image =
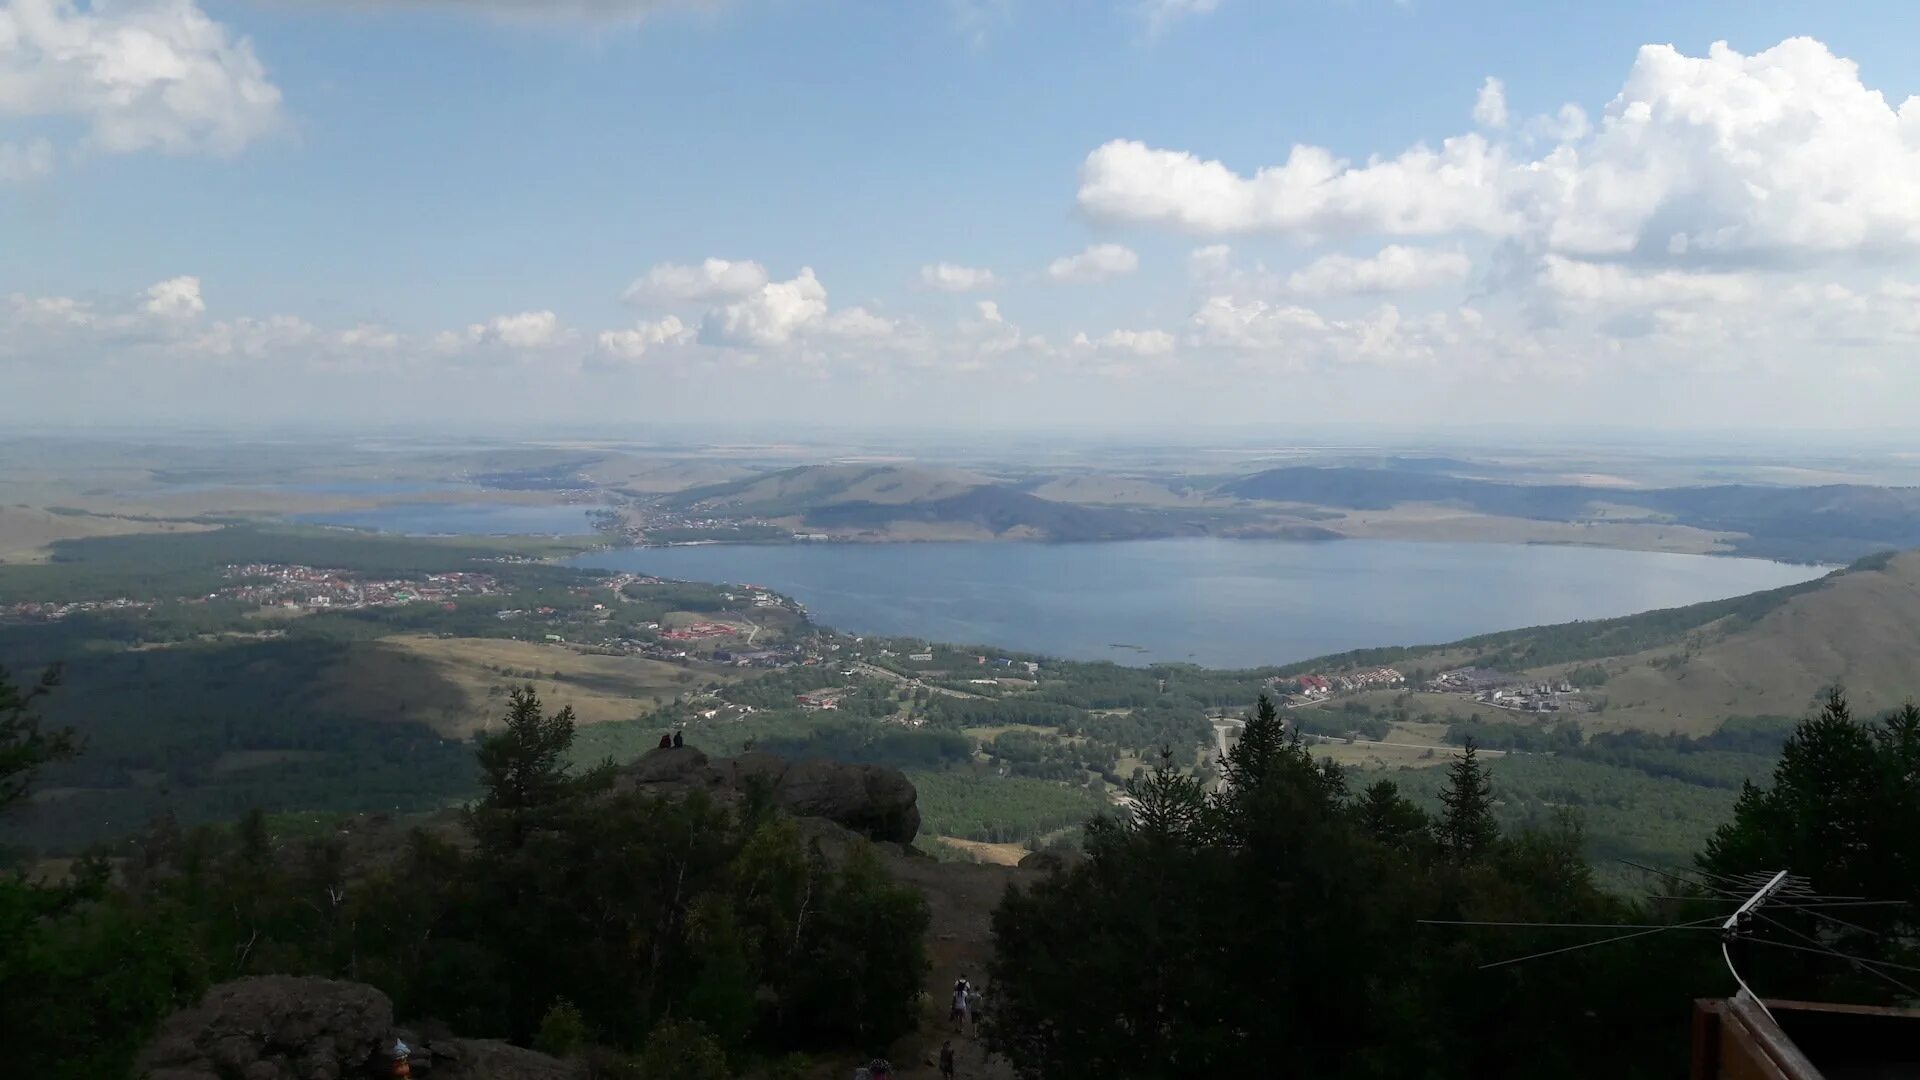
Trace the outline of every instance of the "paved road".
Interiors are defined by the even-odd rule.
[[[910,678],[899,673],[858,660],[849,662],[848,667],[858,673],[899,683],[909,684],[917,688],[924,688],[935,694],[962,699],[985,700],[985,696],[928,684],[917,678]]]

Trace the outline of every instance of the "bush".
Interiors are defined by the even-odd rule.
[[[534,1040],[534,1049],[554,1057],[565,1057],[572,1053],[586,1041],[587,1034],[584,1019],[576,1006],[564,999],[559,999],[544,1013]]]

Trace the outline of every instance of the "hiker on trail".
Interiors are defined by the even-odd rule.
[[[663,733],[661,737],[657,748],[662,749],[666,749],[672,746],[672,739],[670,735]]]
[[[962,994],[966,994],[970,992],[972,988],[968,979],[964,974],[954,983],[954,992]]]
[[[943,1080],[953,1080],[955,1073],[955,1054],[951,1040],[944,1042],[939,1055],[939,1068]]]
[[[976,989],[970,989],[967,997],[968,1013],[976,1033],[978,1032],[982,1009],[983,1000],[980,992]]]
[[[673,748],[681,748],[684,744],[683,732],[677,730],[673,733],[671,744]]]
[[[956,1024],[956,1030],[964,1030],[968,1014],[968,998],[966,992],[956,987],[953,996],[950,1010],[949,1021]]]

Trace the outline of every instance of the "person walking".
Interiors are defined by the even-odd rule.
[[[941,1077],[945,1080],[954,1080],[956,1067],[955,1054],[951,1040],[947,1040],[942,1046],[939,1057],[939,1066]]]
[[[966,991],[956,987],[953,994],[950,1009],[949,1022],[955,1024],[955,1031],[964,1031],[968,1015],[968,999]]]

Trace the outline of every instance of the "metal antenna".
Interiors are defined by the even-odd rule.
[[[1772,1020],[1773,1016],[1761,999],[1753,993],[1741,974],[1740,965],[1735,962],[1734,951],[1739,951],[1741,960],[1746,960],[1747,945],[1756,911],[1788,883],[1789,872],[1783,869],[1773,875],[1750,896],[1721,924],[1722,952],[1730,972],[1741,991],[1749,998]]]

